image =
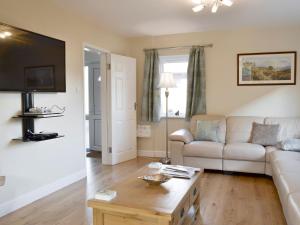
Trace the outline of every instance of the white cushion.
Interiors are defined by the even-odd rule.
[[[195,141],[188,144],[184,145],[183,155],[185,156],[192,157],[214,158],[222,159],[224,145],[222,143],[203,141]]]
[[[233,116],[227,118],[226,133],[226,143],[245,143],[250,142],[253,122],[259,123],[263,123],[265,118],[261,117],[245,117]]]
[[[287,223],[290,225],[299,225],[300,223],[300,192],[296,192],[298,193],[294,193],[290,195],[289,194],[288,200],[286,214]]]
[[[266,148],[265,146],[266,154],[266,162],[268,162],[268,164],[271,160],[271,153],[275,151],[281,151],[281,150],[273,146],[267,146]]]
[[[224,150],[224,159],[237,160],[256,161],[261,162],[265,162],[265,149],[263,146],[255,144],[247,143],[235,143],[233,144],[229,144],[225,145]]]
[[[287,139],[300,138],[300,117],[295,117],[297,118],[266,118],[265,120],[265,124],[279,124],[280,126],[280,130],[278,136],[279,141],[283,141]]]

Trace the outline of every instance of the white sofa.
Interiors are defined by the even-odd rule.
[[[275,118],[253,117],[242,117],[234,116],[230,117],[211,115],[199,115],[193,117],[191,121],[190,130],[182,129],[175,132],[169,136],[170,142],[171,158],[172,164],[176,164],[199,167],[206,169],[264,174],[272,176],[279,195],[288,225],[300,225],[300,153],[283,151],[273,146],[263,146],[250,143],[251,140],[252,126],[254,122],[268,124],[280,124],[280,130],[277,138],[279,142],[291,138],[300,138],[300,118]],[[201,141],[194,141],[197,120],[219,120],[218,136],[219,142]]]
[[[300,153],[296,152],[275,151],[271,153],[271,163],[273,170],[273,180],[277,189],[281,202],[284,213],[288,224],[291,225],[300,225]]]

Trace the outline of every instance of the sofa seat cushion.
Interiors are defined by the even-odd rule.
[[[224,159],[233,160],[239,160],[252,161],[265,162],[265,149],[263,146],[255,144],[247,143],[232,143],[234,144],[229,144],[225,145],[224,150]]]
[[[283,151],[273,146],[267,146],[266,148],[265,146],[266,154],[266,162],[269,163],[270,163],[271,159],[271,156],[272,152],[277,151]]]
[[[289,225],[299,225],[300,223],[300,192],[296,192],[298,193],[294,193],[290,195],[289,196],[287,206],[287,213],[286,218]]]
[[[287,160],[289,161],[300,160],[300,153],[298,152],[297,152],[281,151],[283,150],[279,151],[276,151],[272,152],[270,156],[271,156],[271,160],[273,161],[280,160]]]
[[[211,158],[215,158],[222,159],[223,153],[224,144],[215,142],[203,141],[194,141],[190,143],[185,145],[184,144],[183,154],[184,156],[193,157]]]
[[[300,180],[298,179],[299,175],[298,173],[290,172],[292,173],[283,172],[285,173],[281,173],[278,177],[279,178],[278,181],[277,188],[279,192],[282,195],[284,195],[283,198],[287,199],[288,195],[296,192],[300,192]],[[286,201],[285,199],[284,201]]]
[[[274,174],[275,173],[278,177],[280,174],[287,173],[295,173],[300,174],[300,160],[296,160],[282,159],[278,159],[280,160],[272,161],[271,162]]]

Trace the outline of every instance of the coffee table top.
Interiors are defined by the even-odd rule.
[[[187,195],[190,189],[199,178],[203,170],[197,173],[190,179],[186,179],[172,178],[167,182],[158,186],[153,186],[149,185],[144,181],[138,178],[139,176],[158,173],[158,169],[150,169],[146,166],[127,177],[127,178],[112,186],[108,189],[117,191],[117,197],[108,202],[94,199],[89,200],[88,203],[89,207],[110,210],[118,208],[123,211],[129,208],[131,212],[136,210],[140,213],[144,213],[170,217],[180,203]]]

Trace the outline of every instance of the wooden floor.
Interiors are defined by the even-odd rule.
[[[202,225],[286,225],[279,200],[275,188],[271,179],[264,177],[233,175],[226,175],[215,173],[205,173],[202,180],[201,187],[201,203]],[[21,209],[0,219],[0,225],[90,225],[92,220],[91,210],[86,207],[86,200],[93,197],[94,193],[98,190],[107,187],[121,179],[125,179],[127,175],[151,161],[151,159],[143,158],[139,158],[113,167],[101,165],[100,159],[94,158],[87,158],[87,165],[88,175],[87,179],[80,181],[53,194]]]

